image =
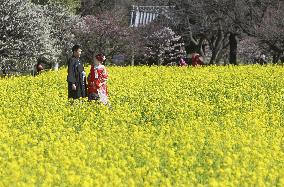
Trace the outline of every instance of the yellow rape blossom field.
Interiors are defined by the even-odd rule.
[[[109,67],[109,94],[112,110],[96,102],[89,102],[84,99],[78,100],[72,105],[67,100],[66,70],[44,72],[36,77],[29,76],[5,78],[0,79],[0,186],[284,186],[284,69],[280,66],[253,66],[222,66],[196,67]]]

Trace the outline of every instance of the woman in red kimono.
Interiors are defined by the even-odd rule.
[[[108,105],[108,97],[107,82],[108,76],[106,68],[103,64],[102,66],[103,61],[105,61],[106,57],[102,54],[97,54],[94,59],[94,63],[91,66],[90,72],[88,76],[88,99],[91,100],[99,100],[106,105],[107,103]]]

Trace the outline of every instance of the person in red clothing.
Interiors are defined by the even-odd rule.
[[[94,56],[93,63],[91,66],[90,72],[88,76],[88,99],[91,100],[99,100],[106,105],[107,103],[108,105],[108,93],[107,84],[108,74],[106,68],[102,63],[105,61],[106,57],[102,54],[98,54]]]
[[[179,66],[187,66],[187,64],[183,57],[181,57],[179,61]]]
[[[34,76],[38,75],[44,70],[42,62],[42,59],[38,59],[37,62],[36,66],[35,64],[34,67],[32,74]]]
[[[195,52],[193,53],[192,54],[192,66],[203,65],[203,59],[201,55]]]

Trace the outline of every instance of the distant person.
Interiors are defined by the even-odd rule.
[[[72,57],[68,62],[68,73],[67,77],[68,87],[68,98],[71,98],[76,99],[86,97],[86,74],[84,70],[84,67],[81,61],[80,60],[81,53],[82,51],[80,46],[78,45],[74,45],[72,48],[72,53],[73,53]]]
[[[106,59],[106,57],[102,54],[96,54],[93,59],[93,63],[91,66],[90,72],[88,76],[88,99],[91,100],[100,100],[103,104],[107,105],[108,103],[108,90],[107,86],[108,74],[106,68],[103,64],[103,63]]]
[[[193,54],[192,52],[192,57],[191,58],[192,62],[192,66],[203,65],[203,57],[199,54],[195,52]]]
[[[43,65],[40,61],[39,59],[37,63],[35,66],[36,74],[39,74],[44,70]]]
[[[184,58],[182,57],[181,57],[179,62],[179,66],[187,66],[187,64]]]
[[[39,75],[44,69],[43,62],[42,64],[42,59],[38,58],[37,61],[37,62],[33,67],[31,74],[34,76]]]
[[[261,54],[259,58],[259,63],[262,65],[267,64],[267,62],[265,54]]]

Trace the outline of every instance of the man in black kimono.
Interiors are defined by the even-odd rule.
[[[81,51],[82,51],[79,45],[76,45],[72,47],[72,50],[73,54],[71,59],[69,60],[68,65],[68,74],[67,78],[68,86],[68,98],[78,99],[78,98],[82,97],[86,97],[86,74],[84,70],[83,64],[81,63],[79,57],[80,59]]]

